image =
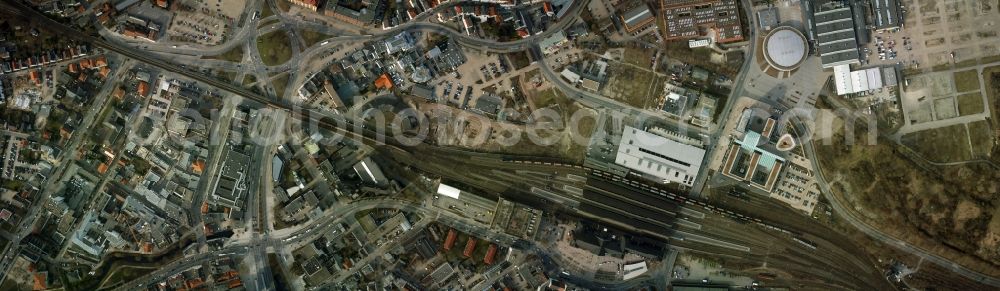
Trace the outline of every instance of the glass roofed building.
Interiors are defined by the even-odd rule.
[[[747,182],[751,185],[768,192],[773,190],[786,160],[775,147],[777,139],[775,134],[778,121],[769,117],[765,119],[752,116],[751,109],[746,109],[743,114],[735,137],[726,154],[723,167],[723,174]]]

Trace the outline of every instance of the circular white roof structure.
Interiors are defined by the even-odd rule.
[[[797,68],[806,57],[806,40],[802,33],[792,27],[785,26],[776,28],[769,32],[764,41],[765,53],[765,59],[774,68],[787,71]]]

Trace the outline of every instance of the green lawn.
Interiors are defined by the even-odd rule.
[[[530,61],[527,52],[521,52],[511,53],[507,54],[508,60],[510,61],[510,65],[514,68],[511,70],[518,70],[522,68],[526,67],[530,65]]]
[[[982,92],[987,96],[988,107],[991,112],[991,115],[994,127],[1000,127],[1000,66],[993,66],[991,67],[984,68],[983,73],[986,84],[985,85],[986,92]]]
[[[974,70],[969,70],[957,72],[954,73],[955,87],[956,91],[960,93],[979,90],[980,86],[978,74],[978,70],[972,69]]]
[[[649,68],[651,65],[651,58],[655,56],[655,50],[648,49],[644,48],[639,48],[625,47],[624,52],[623,61],[627,63],[635,65],[644,68]]]
[[[258,51],[264,64],[271,66],[272,65],[279,65],[289,60],[293,53],[290,46],[290,40],[284,32],[277,31],[258,37]]]
[[[257,81],[255,75],[250,74],[246,74],[243,81],[243,86],[249,86]]]
[[[271,83],[275,90],[279,98],[283,93],[287,85],[289,77],[288,74],[282,74],[282,75],[276,78],[272,79]]]
[[[260,17],[261,18],[265,18],[269,16],[274,15],[273,11],[269,8],[271,7],[265,3],[262,6]],[[280,0],[279,0],[279,2],[284,2]]]
[[[524,81],[527,82],[531,82],[532,78],[533,78],[539,75],[540,73],[539,69],[534,69],[530,71],[524,73]]]
[[[305,47],[310,47],[319,42],[332,36],[318,32],[310,30],[300,30],[299,33],[305,42]]]
[[[974,114],[982,113],[985,107],[982,100],[982,94],[978,92],[973,92],[971,93],[967,93],[957,96],[959,115],[962,116]]]
[[[152,268],[146,268],[134,267],[122,266],[113,271],[104,281],[103,284],[105,286],[112,286],[120,282],[128,282],[135,279],[140,277],[148,273]]]
[[[955,125],[920,131],[907,134],[902,137],[902,142],[925,158],[934,162],[953,162],[970,160],[972,156],[969,144],[969,137],[964,123]]]
[[[972,154],[975,158],[984,157],[992,153],[994,145],[995,137],[994,131],[990,127],[990,122],[986,120],[982,120],[967,124],[968,128],[972,147]]]
[[[206,56],[202,58],[208,59],[212,59],[223,60],[233,62],[237,62],[237,63],[241,62],[243,57],[243,53],[241,48],[238,47],[233,49],[222,54],[217,55],[213,56]]]

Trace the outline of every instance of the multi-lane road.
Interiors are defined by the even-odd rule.
[[[155,65],[165,69],[262,103],[285,109],[293,109],[285,102],[272,99],[276,92],[272,89],[264,95],[257,94],[238,86],[230,84],[184,69],[169,61],[157,56],[147,54],[135,48],[83,34],[76,30],[51,20],[31,9],[25,7],[18,3],[3,3],[3,8],[6,12],[42,24],[48,28],[63,33],[67,36],[80,39],[119,53],[128,57]],[[570,25],[572,21],[564,20],[556,24],[546,32],[523,40],[502,43],[470,37],[439,24],[424,22],[411,22],[389,30],[367,35],[337,36],[330,39],[335,41],[370,40],[397,33],[404,30],[415,30],[440,33],[450,36],[461,44],[495,52],[507,52],[520,51],[531,48],[531,44]],[[255,247],[256,253],[260,254],[260,246],[273,246],[283,242],[298,241],[309,238],[343,217],[338,215],[318,222],[285,236],[279,235],[254,239],[249,242],[232,246],[200,256],[199,259],[189,258],[173,263],[169,267],[153,273],[145,280],[152,280],[183,267],[203,262],[214,255],[240,253],[240,248]],[[606,98],[577,89],[563,82],[542,60],[543,73],[565,92],[596,108],[610,108],[641,115],[645,113],[612,101]],[[234,38],[223,45],[211,48],[189,48],[167,49],[160,47],[157,51],[171,53],[184,53],[196,50],[203,54],[220,54],[241,43],[248,43],[248,39],[256,35],[256,25],[246,25],[237,32]],[[995,278],[965,269],[944,259],[912,247],[907,248],[905,244],[894,244],[911,253],[920,254],[931,261],[953,269],[960,274],[991,285],[1000,286],[1000,282]],[[408,203],[403,201],[362,202],[343,206],[347,209],[362,209],[366,207],[399,207]],[[865,233],[882,240],[900,243],[878,231],[859,223],[851,222]],[[571,9],[570,15],[577,15],[588,1],[578,1]],[[745,77],[746,66],[745,64],[733,95],[738,95]],[[257,72],[269,70],[260,65],[259,56],[253,60]],[[712,139],[716,141],[720,133],[715,131]],[[726,108],[730,107],[735,98],[731,98]],[[748,52],[754,52],[752,42]],[[288,64],[297,64],[302,61],[297,60]],[[744,5],[749,6],[748,1],[744,0]],[[675,225],[666,225],[663,227],[675,227]],[[313,47],[306,51],[319,49]],[[282,19],[292,21],[297,21],[292,19]]]

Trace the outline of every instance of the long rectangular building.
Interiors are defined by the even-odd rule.
[[[647,5],[642,4],[627,11],[620,16],[624,28],[630,33],[638,31],[646,27],[650,24],[654,22],[655,18]]]
[[[708,30],[714,30],[716,38],[714,42],[724,43],[744,40],[737,1],[733,0],[661,0],[661,9],[665,18],[666,26],[666,33],[665,38],[669,40],[694,38],[706,35]]]
[[[899,7],[897,0],[871,0],[872,19],[877,30],[889,30],[899,28],[901,19],[898,9]]]
[[[811,11],[811,19],[809,19],[811,29],[809,35],[810,39],[815,41],[819,51],[823,68],[831,68],[838,65],[860,63],[860,58],[857,27],[852,7],[848,2],[839,0],[823,0],[819,1],[803,1],[806,10]]]
[[[890,66],[885,68],[877,67],[863,69],[851,71],[849,65],[839,65],[834,67],[834,84],[838,95],[842,95],[858,93],[882,88],[895,86],[898,82],[896,79],[895,68]]]
[[[695,179],[698,174],[706,151],[700,148],[678,142],[650,133],[632,127],[626,126],[623,132],[616,158],[615,163],[637,172],[660,179],[665,183],[678,183],[689,186],[693,185]]]

